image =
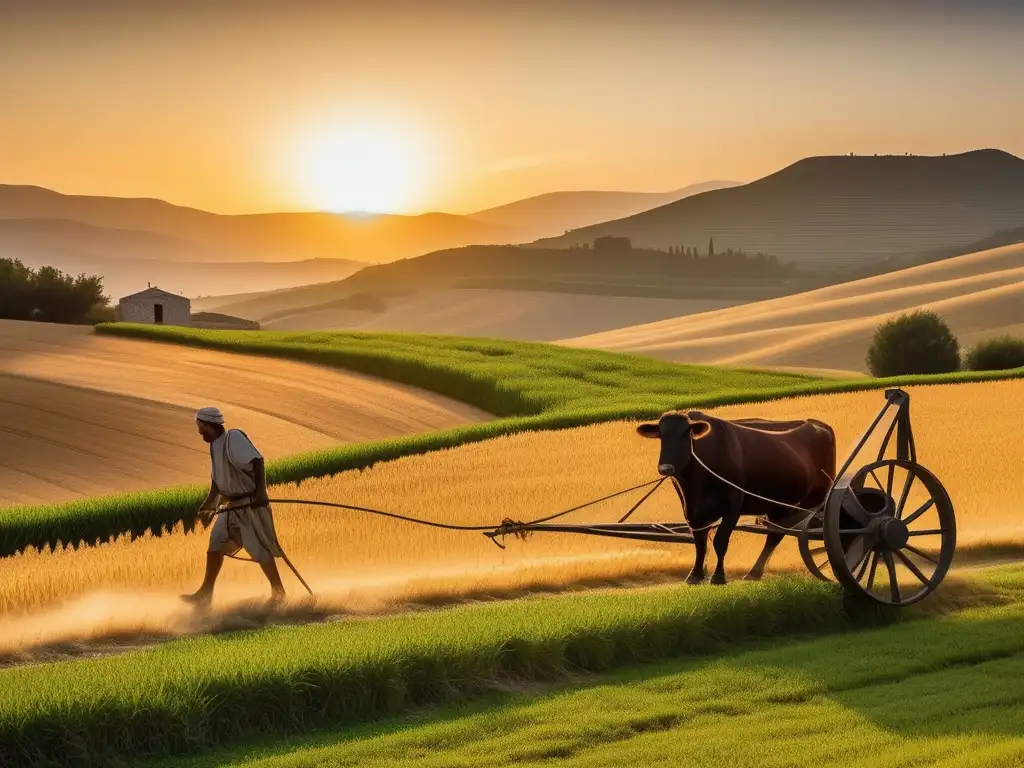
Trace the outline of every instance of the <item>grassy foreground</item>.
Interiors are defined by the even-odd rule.
[[[110,764],[114,759],[186,753],[205,746],[234,743],[266,733],[297,733],[328,724],[356,723],[400,713],[412,707],[486,693],[509,681],[554,681],[570,673],[602,671],[634,663],[706,653],[752,638],[847,629],[851,625],[836,587],[808,579],[780,578],[761,583],[699,589],[677,586],[537,598],[383,618],[271,629],[171,642],[158,648],[102,658],[0,669],[0,765]]]
[[[679,365],[614,353],[564,348],[548,344],[409,334],[235,332],[120,324],[98,326],[98,332],[223,350],[236,353],[277,356],[360,371],[434,391],[506,416],[491,422],[401,438],[348,445],[273,462],[268,468],[268,480],[278,485],[368,467],[376,463],[529,430],[551,430],[619,419],[649,418],[672,408],[703,408],[762,401],[807,394],[858,391],[896,386],[1020,378],[1024,370],[840,381],[769,372]],[[124,534],[160,533],[180,522],[191,528],[205,490],[197,485],[60,504],[0,509],[0,557],[30,547],[91,544]]]
[[[976,594],[992,602],[1018,600],[1024,592],[1024,571],[1005,578],[1008,586],[988,584],[974,593],[943,587],[954,598],[897,613],[849,615],[836,586],[804,578],[775,578],[759,584],[738,583],[719,588],[661,587],[520,600],[384,618],[271,629],[177,641],[157,648],[101,658],[0,669],[0,765],[138,764],[139,758],[188,754],[205,748],[310,731],[326,725],[345,726],[393,716],[415,707],[482,696],[509,684],[564,680],[569,676],[685,656],[707,655],[750,640],[844,631],[870,623],[886,623],[948,608]],[[862,645],[857,653],[830,659],[837,668],[862,663],[876,652]],[[1013,632],[1014,647],[1024,647],[1024,636]]]
[[[763,650],[730,652],[711,660],[688,660],[633,668],[603,676],[599,683],[559,692],[510,695],[383,722],[284,742],[269,737],[241,749],[173,763],[188,768],[236,765],[251,768],[307,768],[326,765],[382,768],[557,765],[575,768],[636,765],[755,768],[790,768],[801,764],[821,768],[902,768],[907,765],[1005,767],[1024,765],[1024,638],[1019,631],[1024,611],[1021,605],[971,610],[943,618],[771,646]]]

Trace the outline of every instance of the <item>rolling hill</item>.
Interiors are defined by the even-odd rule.
[[[729,248],[772,253],[782,259],[827,270],[866,264],[898,254],[973,242],[996,231],[1024,225],[1024,160],[999,150],[979,150],[951,156],[839,156],[807,158],[759,180],[741,186],[705,192],[637,215],[571,231],[562,236],[536,241],[536,248],[563,248],[609,235],[630,237],[637,247],[699,246],[704,251],[712,237],[717,251]]]
[[[787,272],[737,275],[724,267],[713,275],[697,275],[696,268],[674,254],[652,251],[602,253],[586,250],[548,250],[510,246],[474,246],[435,252],[416,258],[367,267],[344,280],[254,296],[206,298],[195,307],[259,321],[263,327],[296,329],[363,328],[468,334],[506,332],[517,338],[547,340],[565,337],[571,328],[607,329],[627,317],[655,319],[675,310],[690,311],[774,297],[819,286],[822,281]],[[539,313],[533,320],[525,316],[532,306]],[[422,313],[422,321],[412,329],[417,310]]]
[[[674,361],[731,365],[866,371],[865,356],[875,327],[890,317],[919,308],[934,310],[944,317],[966,348],[985,338],[1010,332],[1024,337],[1024,243],[983,251],[786,297],[564,340],[565,345],[631,352]]]
[[[340,330],[422,332],[531,341],[552,341],[570,334],[590,333],[734,305],[737,301],[676,298],[645,298],[630,296],[609,296],[543,291],[459,288],[447,288],[387,299],[378,310],[335,303],[325,307],[271,315],[260,324],[266,330]]]
[[[625,217],[710,190],[738,186],[740,182],[715,180],[691,185],[675,191],[660,193],[597,191],[551,192],[471,214],[470,218],[487,223],[516,229],[529,234],[529,239],[561,235],[567,230]]]
[[[491,417],[476,408],[411,387],[345,371],[294,362],[177,347],[92,334],[89,328],[0,320],[0,505],[60,501],[86,496],[142,490],[165,485],[201,482],[209,476],[209,454],[195,432],[194,410],[215,403],[233,424],[248,431],[269,459],[335,446],[339,443],[397,436],[485,420]]]

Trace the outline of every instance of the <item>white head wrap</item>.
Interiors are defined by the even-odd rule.
[[[223,425],[225,422],[223,415],[219,409],[215,407],[203,407],[196,414],[196,420],[212,424]]]

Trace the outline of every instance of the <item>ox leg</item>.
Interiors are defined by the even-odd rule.
[[[698,585],[703,583],[705,579],[705,564],[707,551],[708,533],[708,529],[693,532],[695,560],[694,564],[685,582],[691,585]]]
[[[762,551],[751,569],[744,578],[745,580],[756,581],[761,579],[764,573],[765,568],[774,551],[784,538],[784,534],[780,533],[768,533],[765,538],[765,544]]]
[[[717,558],[716,570],[711,579],[712,584],[721,585],[726,583],[725,564],[725,558],[731,536],[739,520],[739,514],[731,513],[723,517],[714,537],[714,546]]]

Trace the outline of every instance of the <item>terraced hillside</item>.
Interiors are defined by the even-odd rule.
[[[681,362],[831,369],[852,372],[866,371],[865,356],[875,327],[890,317],[918,308],[935,310],[945,318],[964,346],[1005,333],[1024,335],[1024,244],[993,249],[791,296],[568,339],[561,343],[571,346],[626,351]]]
[[[490,418],[479,409],[411,387],[353,373],[295,362],[246,357],[207,350],[177,348],[94,335],[89,328],[0,321],[0,505],[48,502],[204,480],[209,474],[209,457],[192,421],[195,409],[213,403],[219,405],[235,425],[247,430],[271,459],[357,440],[368,440],[427,431]]]

